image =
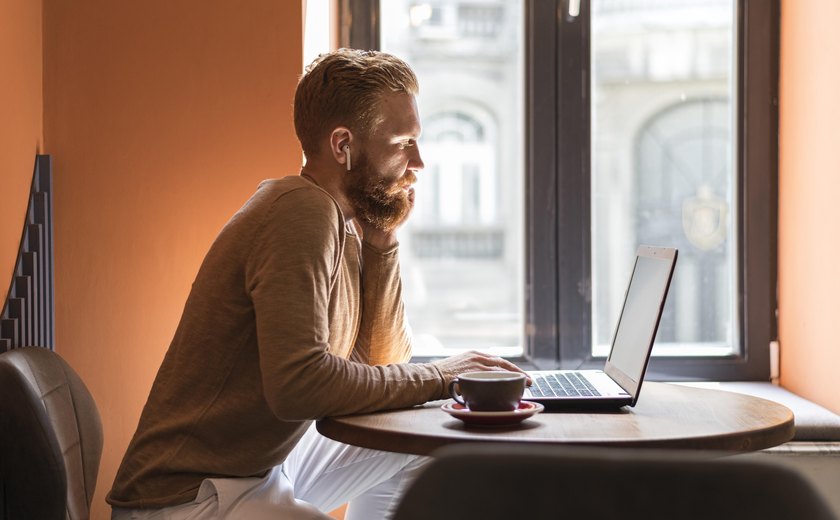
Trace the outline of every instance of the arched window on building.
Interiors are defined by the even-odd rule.
[[[687,344],[726,342],[732,333],[734,281],[729,266],[733,252],[733,192],[730,124],[731,110],[727,99],[708,98],[687,101],[667,108],[653,117],[640,130],[635,141],[636,211],[635,231],[638,243],[674,246],[680,250],[679,268],[659,330],[659,342]]]
[[[410,222],[413,250],[418,257],[433,258],[498,258],[503,255],[503,231],[500,225],[496,157],[492,140],[495,133],[491,118],[475,117],[462,111],[442,111],[425,119],[421,151],[426,166],[416,187],[418,200],[422,200]]]

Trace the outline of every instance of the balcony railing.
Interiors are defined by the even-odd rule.
[[[442,229],[428,229],[412,230],[411,235],[412,250],[415,257],[423,259],[440,259],[444,258],[467,259],[497,259],[502,258],[504,251],[504,230],[500,228],[444,228]]]

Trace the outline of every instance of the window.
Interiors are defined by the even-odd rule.
[[[776,149],[779,4],[777,0],[521,0],[342,0],[343,45],[382,49],[407,59],[421,80],[420,107],[425,129],[421,147],[427,166],[418,186],[418,210],[404,231],[406,298],[413,327],[424,339],[421,354],[439,355],[464,347],[490,348],[507,355],[523,354],[537,366],[573,368],[601,365],[608,349],[637,244],[678,246],[680,257],[648,374],[658,379],[768,379],[770,344],[775,337],[776,281]]]
[[[332,0],[305,0],[303,3],[304,25],[303,58],[303,67],[308,66],[319,54],[327,52],[335,45],[333,30],[335,15],[332,8]]]
[[[474,347],[505,356],[521,356],[525,345],[524,254],[524,144],[521,139],[524,117],[524,54],[521,43],[525,36],[522,1],[468,2],[421,2],[392,0],[378,4],[380,47],[410,62],[420,79],[419,107],[424,129],[419,144],[426,168],[418,177],[416,210],[400,233],[402,271],[407,312],[415,337],[415,355],[439,356]]]

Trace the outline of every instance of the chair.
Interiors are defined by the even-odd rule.
[[[82,381],[69,365],[54,352],[41,347],[25,347],[0,354],[0,451],[0,484],[0,513],[4,520],[78,520],[90,518],[89,509],[95,486],[103,442],[101,422],[95,403]]]
[[[477,519],[488,520],[582,518],[589,520],[624,519],[726,520],[745,519],[780,520],[784,519],[837,520],[823,499],[799,473],[780,465],[730,457],[715,457],[710,454],[614,448],[607,449],[510,445],[476,444],[452,446],[439,450],[426,468],[411,485],[402,499],[394,516],[394,520],[413,520],[417,519],[456,520]]]

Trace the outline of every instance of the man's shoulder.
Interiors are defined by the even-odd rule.
[[[342,234],[346,224],[338,204],[330,194],[305,178],[298,176],[289,176],[278,179],[263,181],[249,204],[250,208],[244,211],[259,215],[256,220],[272,234],[277,227],[293,228],[304,234],[327,232],[328,235]]]
[[[257,190],[227,223],[222,233],[240,235],[250,228],[263,229],[270,227],[293,225],[299,227],[304,223],[303,227],[340,228],[344,226],[344,219],[337,204],[329,194],[307,180],[297,175],[262,181]]]
[[[339,211],[337,203],[326,191],[299,175],[291,175],[282,178],[265,180],[259,186],[256,197],[271,205],[279,203],[285,206],[297,207],[302,211],[326,211],[330,213]]]

